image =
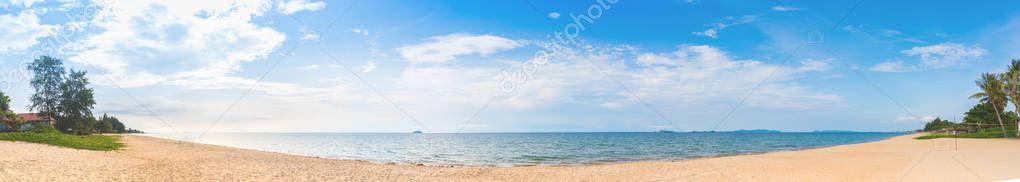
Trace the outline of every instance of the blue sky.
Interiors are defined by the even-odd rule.
[[[834,130],[898,131],[918,128],[933,117],[958,118],[977,101],[966,98],[977,90],[972,81],[982,72],[1001,72],[1009,60],[1019,57],[1020,5],[999,3],[838,1],[534,1],[356,1],[283,0],[271,1],[52,1],[16,0],[0,2],[0,53],[4,92],[13,95],[16,112],[27,112],[27,99],[32,91],[21,67],[37,55],[51,55],[66,60],[67,67],[88,70],[97,92],[96,112],[117,115],[133,127],[152,132],[383,132],[429,131],[436,132],[616,131],[774,129],[793,131]],[[572,43],[562,44],[565,32],[576,35]]]

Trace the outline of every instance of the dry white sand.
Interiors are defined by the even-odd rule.
[[[125,135],[123,139],[127,146],[123,150],[104,152],[71,149],[20,142],[0,142],[0,181],[990,181],[1020,178],[1020,140],[990,139],[955,139],[914,140],[915,134],[875,142],[806,150],[666,162],[634,162],[615,164],[576,166],[479,167],[437,167],[376,164],[358,161],[324,159],[200,144],[180,143],[175,141],[141,136]]]

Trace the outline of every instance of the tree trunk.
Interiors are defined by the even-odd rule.
[[[1008,135],[1005,129],[1005,127],[1002,121],[1001,115],[1000,115],[996,105],[993,101],[992,106],[993,104],[993,109],[996,113],[997,118],[1000,125],[1000,129],[1002,129],[1003,134],[1004,138],[1008,138]]]

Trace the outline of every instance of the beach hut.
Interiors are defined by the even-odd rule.
[[[55,126],[55,121],[47,117],[40,115],[37,113],[22,113],[16,115],[25,122],[20,124],[16,130],[26,130],[30,129],[34,126],[41,125],[46,125]],[[5,127],[7,126],[0,125],[0,131],[14,131],[15,129]]]
[[[937,132],[944,133],[948,135],[956,135],[961,134],[972,133],[977,131],[978,130],[972,127],[951,127],[949,128],[945,128],[938,130],[937,131]]]

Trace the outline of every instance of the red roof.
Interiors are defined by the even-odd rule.
[[[25,121],[31,121],[48,120],[46,118],[42,116],[37,113],[21,113],[23,114],[18,114],[18,117],[24,120]]]

